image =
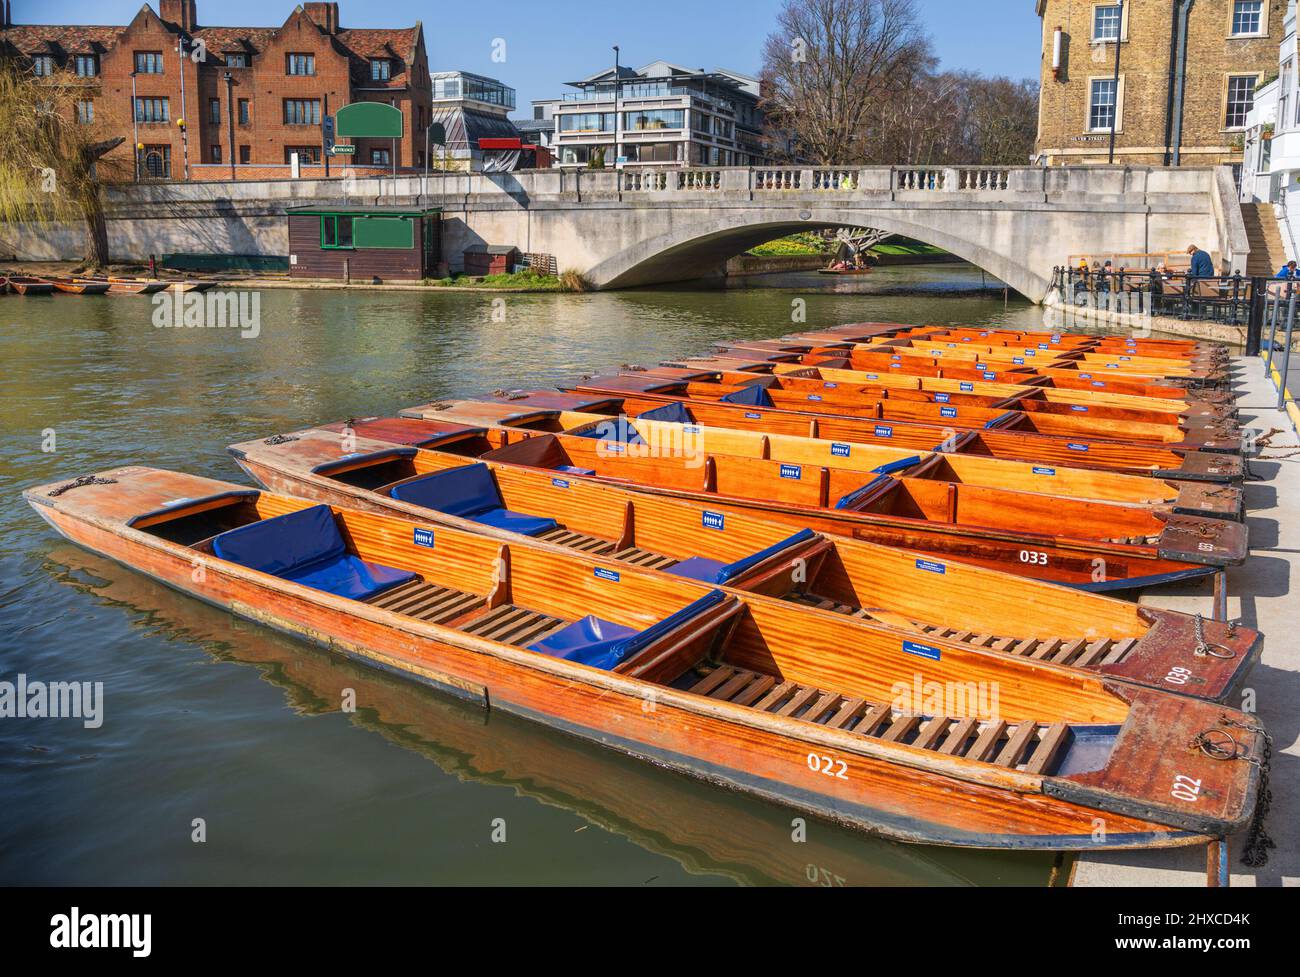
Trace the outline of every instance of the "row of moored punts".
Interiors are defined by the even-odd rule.
[[[1261,635],[1243,625],[1146,607],[1114,596],[1157,584],[1212,578],[1220,611],[1228,568],[1248,558],[1241,483],[1245,468],[1226,352],[1206,343],[864,323],[774,340],[734,340],[704,355],[584,377],[558,390],[501,390],[261,435],[228,451],[261,488],[135,465],[27,490],[32,506],[64,536],[210,603],[479,704],[524,716],[646,760],[897,840],[983,848],[1096,849],[1206,844],[1251,825],[1251,855],[1262,847],[1252,818],[1267,766],[1266,735],[1255,718],[1230,706],[1260,652]]]
[[[10,292],[21,295],[75,294],[80,295],[125,295],[152,294],[166,289],[175,292],[201,292],[213,286],[215,281],[189,281],[120,277],[97,277],[10,275],[0,277],[0,295]]]

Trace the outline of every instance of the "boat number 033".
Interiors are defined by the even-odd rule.
[[[1048,558],[1046,552],[1036,551],[1023,550],[1019,551],[1019,562],[1035,565],[1040,565],[1045,566],[1048,562]]]
[[[847,765],[845,761],[835,759],[831,757],[813,753],[807,755],[807,763],[810,769],[834,777],[847,780]]]
[[[1175,799],[1187,802],[1195,802],[1199,800],[1201,785],[1201,780],[1191,778],[1185,775],[1176,775],[1171,794]]]

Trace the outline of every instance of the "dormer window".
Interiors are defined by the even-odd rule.
[[[372,58],[370,61],[371,79],[376,80],[385,81],[391,78],[392,65],[390,60],[386,58]]]
[[[248,57],[246,53],[240,52],[227,52],[225,58],[227,67],[234,68],[244,68],[248,67]]]
[[[75,71],[77,76],[82,77],[94,77],[98,75],[98,60],[96,55],[92,54],[86,55],[77,55],[75,58]]]
[[[49,55],[32,55],[31,59],[32,63],[32,70],[35,75],[44,77],[52,75],[55,67],[53,57]]]

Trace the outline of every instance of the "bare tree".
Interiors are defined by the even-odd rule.
[[[932,63],[929,41],[919,26],[915,0],[787,0],[777,19],[777,30],[768,37],[764,50],[764,106],[775,130],[791,138],[790,153],[823,165],[867,161],[871,156],[872,121],[909,78]]]

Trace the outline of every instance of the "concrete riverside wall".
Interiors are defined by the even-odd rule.
[[[1246,254],[1236,203],[1224,199],[1216,169],[1092,167],[915,169],[910,167],[545,170],[498,174],[444,174],[363,179],[145,184],[109,190],[106,203],[111,251],[115,258],[137,260],[168,252],[288,254],[286,208],[301,205],[425,204],[444,208],[443,249],[454,271],[461,267],[460,255],[471,244],[512,244],[524,251],[554,254],[559,268],[579,270],[601,287],[623,287],[694,278],[721,271],[726,260],[764,241],[800,230],[845,226],[877,228],[930,243],[977,265],[1035,301],[1045,299],[1054,266],[1079,253],[1113,254],[1181,250],[1194,241],[1228,264],[1244,264]],[[17,228],[0,225],[0,253],[36,260],[75,259],[83,253],[83,229],[56,225]]]

